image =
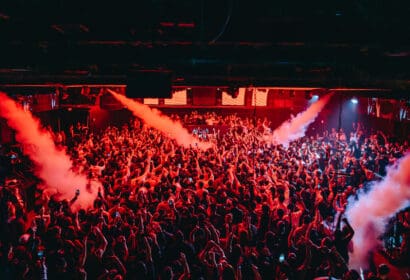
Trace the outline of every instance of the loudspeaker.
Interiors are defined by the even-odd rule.
[[[152,98],[172,98],[172,92],[171,88],[172,86],[171,73],[163,71],[141,71],[128,76],[127,81],[126,96],[132,98],[143,98],[147,97]]]

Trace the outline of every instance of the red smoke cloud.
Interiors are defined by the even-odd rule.
[[[24,146],[23,153],[27,155],[32,160],[35,165],[35,174],[45,182],[45,190],[51,193],[56,193],[60,199],[65,199],[69,200],[74,197],[76,189],[80,189],[80,194],[76,202],[74,203],[73,208],[87,208],[92,206],[93,202],[97,195],[95,188],[87,187],[88,180],[86,176],[74,173],[71,169],[73,164],[65,151],[57,148],[50,133],[42,128],[39,120],[28,111],[24,111],[14,100],[10,98],[4,93],[0,92],[0,116],[7,120],[8,125],[16,131],[16,140]]]
[[[180,122],[172,120],[168,116],[162,115],[160,111],[153,109],[146,105],[130,99],[113,91],[108,89],[109,92],[120,102],[125,106],[137,117],[141,118],[146,124],[162,132],[169,137],[176,140],[178,144],[187,148],[191,146],[194,147],[197,145],[200,149],[205,150],[211,147],[213,145],[208,142],[201,142],[191,134],[190,134],[186,128],[184,128]]]
[[[273,144],[281,144],[286,146],[292,141],[305,136],[305,133],[308,127],[315,119],[328,102],[330,99],[331,95],[324,95],[319,100],[314,103],[306,110],[300,113],[291,119],[286,121],[279,127],[273,132],[272,140],[271,140]]]
[[[402,209],[410,206],[410,154],[407,154],[404,158],[400,159],[396,165],[390,167],[385,178],[381,181],[374,184],[368,193],[362,193],[359,197],[358,201],[349,201],[349,205],[346,214],[355,232],[353,239],[354,250],[350,257],[350,266],[356,269],[368,267],[369,254],[380,244],[378,238],[385,230],[386,224],[390,218]]]

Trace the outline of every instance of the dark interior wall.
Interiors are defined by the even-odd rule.
[[[7,125],[6,120],[0,118],[0,144],[9,144],[14,142],[14,131]]]
[[[118,127],[130,121],[133,117],[131,112],[125,109],[117,110],[104,110],[97,106],[91,108],[89,115],[90,123],[90,128],[95,131],[100,131],[108,126],[116,126]]]
[[[203,88],[194,88],[193,91],[193,98],[192,105],[197,106],[214,106],[218,105],[217,103],[216,88],[211,88],[205,87]]]

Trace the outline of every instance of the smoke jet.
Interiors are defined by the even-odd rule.
[[[308,109],[300,113],[291,119],[286,121],[274,131],[271,140],[273,144],[281,144],[287,146],[291,141],[295,140],[304,136],[306,131],[308,127],[315,119],[328,102],[331,96],[330,94],[322,97],[317,101],[311,105]]]
[[[389,219],[402,209],[410,206],[410,153],[401,159],[394,165],[389,167],[385,178],[379,182],[375,182],[369,192],[359,194],[358,201],[349,201],[346,214],[355,232],[353,239],[354,250],[350,255],[350,266],[355,269],[363,268],[367,268],[370,254],[380,243],[379,237],[382,235]]]
[[[212,144],[208,142],[200,142],[199,140],[189,133],[187,129],[183,127],[181,123],[177,121],[171,120],[168,116],[162,115],[160,111],[153,109],[146,105],[130,99],[113,91],[109,89],[108,90],[116,99],[130,110],[135,116],[140,118],[148,125],[160,131],[169,137],[176,140],[178,144],[187,148],[191,146],[193,147],[198,146],[199,149],[206,150],[212,147]]]
[[[4,93],[0,92],[0,116],[6,119],[9,126],[16,131],[16,139],[23,147],[22,151],[26,155],[34,162],[36,175],[44,181],[46,193],[57,194],[59,199],[65,199],[70,200],[74,197],[76,188],[80,190],[80,194],[75,202],[72,206],[73,209],[88,208],[92,206],[93,202],[97,195],[95,188],[89,185],[86,176],[74,173],[72,170],[72,163],[65,151],[56,147],[50,132],[42,128],[39,120],[28,111],[24,111],[16,102]]]

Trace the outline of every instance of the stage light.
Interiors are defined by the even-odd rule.
[[[358,99],[355,97],[351,99],[351,103],[354,104],[358,104]]]
[[[311,93],[310,98],[308,101],[309,105],[310,104],[317,102],[319,99],[319,95],[315,94],[316,95],[312,95]]]

